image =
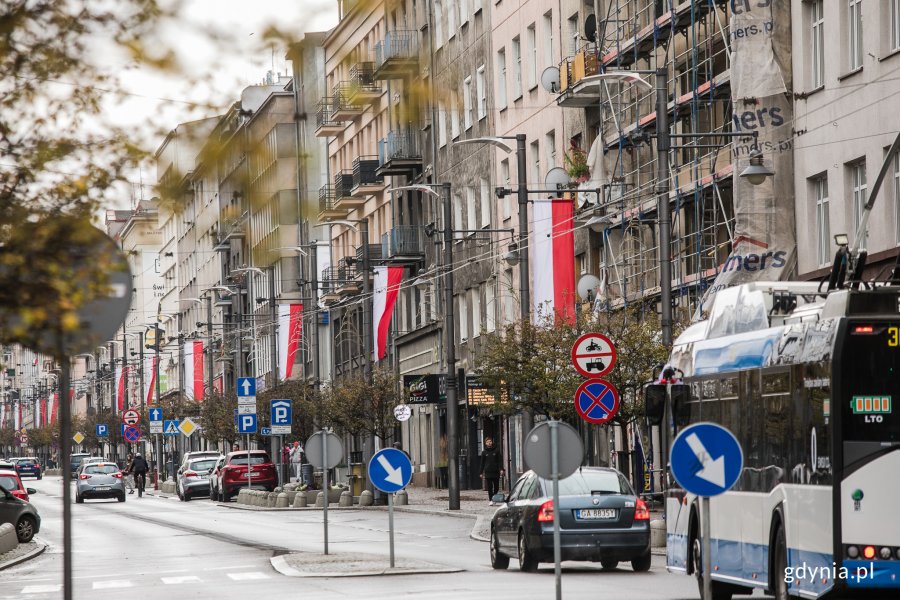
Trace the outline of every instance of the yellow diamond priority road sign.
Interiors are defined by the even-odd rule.
[[[194,433],[200,427],[189,418],[184,418],[181,422],[178,427],[181,432],[186,436],[190,437]]]
[[[85,437],[81,432],[76,432],[73,438],[76,444],[81,444]]]

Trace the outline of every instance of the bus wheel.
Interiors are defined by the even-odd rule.
[[[703,593],[702,560],[702,545],[699,537],[695,537],[692,541],[692,550],[693,572],[696,578],[698,584],[698,588],[701,600],[731,600],[733,592],[732,586],[715,581],[711,581],[711,598],[704,598]]]
[[[788,585],[786,581],[785,574],[787,566],[787,558],[786,543],[783,529],[780,526],[775,537],[773,552],[773,568],[772,575],[775,581],[770,584],[776,600],[789,600]]]

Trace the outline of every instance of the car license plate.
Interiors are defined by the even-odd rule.
[[[581,520],[598,520],[615,519],[617,515],[616,509],[581,509],[576,511],[576,519]]]
[[[107,487],[96,487],[95,486],[94,491],[100,492],[109,491],[109,488]]]

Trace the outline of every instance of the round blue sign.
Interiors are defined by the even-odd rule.
[[[367,470],[369,479],[376,488],[386,493],[394,493],[403,489],[409,484],[412,474],[412,465],[408,456],[400,450],[392,448],[387,448],[381,450],[374,455],[368,464]]]
[[[685,428],[676,438],[671,448],[670,461],[673,476],[685,491],[698,496],[709,497],[718,495],[732,488],[740,477],[743,467],[743,456],[741,447],[734,435],[727,429],[715,423],[701,422]]]
[[[126,440],[130,443],[136,443],[141,439],[141,434],[139,430],[135,427],[127,426],[124,431],[124,436]]]
[[[606,380],[596,378],[587,380],[580,385],[575,394],[575,407],[578,414],[586,421],[593,424],[604,424],[613,418],[619,409],[619,394],[615,387]]]

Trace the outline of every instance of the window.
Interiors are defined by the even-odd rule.
[[[485,66],[481,65],[476,72],[477,111],[479,121],[485,118],[487,114],[486,98],[485,79]]]
[[[579,35],[578,20],[578,14],[576,13],[567,19],[568,30],[567,28],[568,38],[568,49],[570,55],[574,55],[577,51]]]
[[[450,225],[454,232],[454,239],[460,239],[463,234],[458,231],[466,228],[463,222],[463,216],[462,197],[456,192],[453,197],[453,205],[454,213],[453,218],[454,222]]]
[[[466,294],[457,295],[458,303],[459,335],[460,342],[467,340],[469,338],[468,325],[468,311],[466,299]]]
[[[442,21],[443,17],[442,2],[441,0],[434,0],[434,39],[436,48],[442,47],[443,43],[443,32]]]
[[[451,139],[455,139],[459,137],[460,131],[458,101],[455,94],[451,94],[450,101],[450,106],[449,113],[450,123]]]
[[[469,4],[470,0],[458,0],[459,4],[460,16],[460,26],[461,26],[467,23],[469,19]]]
[[[492,219],[491,218],[491,198],[489,182],[486,178],[480,178],[480,202],[481,222],[480,224],[482,228],[490,228]]]
[[[504,313],[503,317],[505,323],[511,323],[517,320],[517,305],[514,286],[513,271],[511,268],[504,271],[503,283],[501,291],[502,301],[504,308]]]
[[[505,49],[501,48],[497,53],[497,98],[498,108],[503,109],[507,107],[506,57]]]
[[[476,287],[469,290],[472,319],[472,337],[479,337],[482,328],[480,287]]]
[[[824,29],[823,0],[816,0],[809,5],[811,28],[811,83],[813,90],[824,84]]]
[[[514,70],[513,97],[517,99],[522,96],[522,66],[521,62],[522,58],[521,53],[521,46],[520,39],[517,35],[512,41],[513,57],[512,56]]]
[[[576,255],[576,272],[584,276],[587,272],[587,262],[586,255],[583,253]]]
[[[472,127],[472,92],[471,88],[472,86],[471,77],[467,77],[464,82],[463,91],[464,98],[463,99],[463,114],[464,128],[467,130]]]
[[[544,47],[544,63],[545,67],[554,65],[553,42],[552,10],[543,15],[543,32],[542,37],[545,42]]]
[[[475,196],[475,190],[473,186],[466,186],[465,190],[466,196],[467,227],[464,229],[473,230],[478,228],[476,220],[477,208]]]
[[[865,161],[864,160],[851,164],[849,170],[852,195],[855,212],[855,227],[858,230],[862,217],[863,211],[866,201],[867,190]],[[867,238],[867,230],[863,235],[859,245],[861,247],[865,247]]]
[[[495,293],[493,280],[490,280],[485,283],[485,311],[486,315],[485,324],[485,328],[488,333],[493,332],[496,328],[496,310]]]
[[[848,7],[849,11],[848,20],[848,39],[849,67],[851,71],[863,67],[862,29],[861,0],[848,0]]]
[[[438,103],[437,118],[436,126],[439,144],[441,146],[445,146],[447,141],[446,136],[445,113],[445,108],[442,103]]]
[[[817,258],[819,266],[827,264],[830,260],[830,249],[831,241],[829,211],[829,204],[827,178],[827,173],[823,175],[813,178],[811,182],[816,205],[816,212]]]
[[[528,90],[537,86],[537,51],[536,26],[533,22],[526,30],[527,56],[528,61],[527,68],[527,76]]]
[[[548,169],[558,166],[556,162],[556,145],[555,130],[548,132],[545,136],[546,168]]]
[[[538,140],[530,143],[531,151],[532,172],[529,181],[534,182],[542,181],[541,173],[540,149]]]
[[[890,0],[889,18],[890,36],[890,51],[895,51],[900,50],[900,0]]]
[[[508,159],[503,159],[500,164],[500,170],[499,185],[505,187],[509,187],[510,183],[510,168]],[[501,214],[504,221],[511,217],[510,204],[509,200],[510,196],[508,196],[500,200]]]
[[[456,34],[457,24],[456,20],[458,8],[457,3],[461,0],[446,0],[447,10],[447,18],[448,38],[452,38]]]

